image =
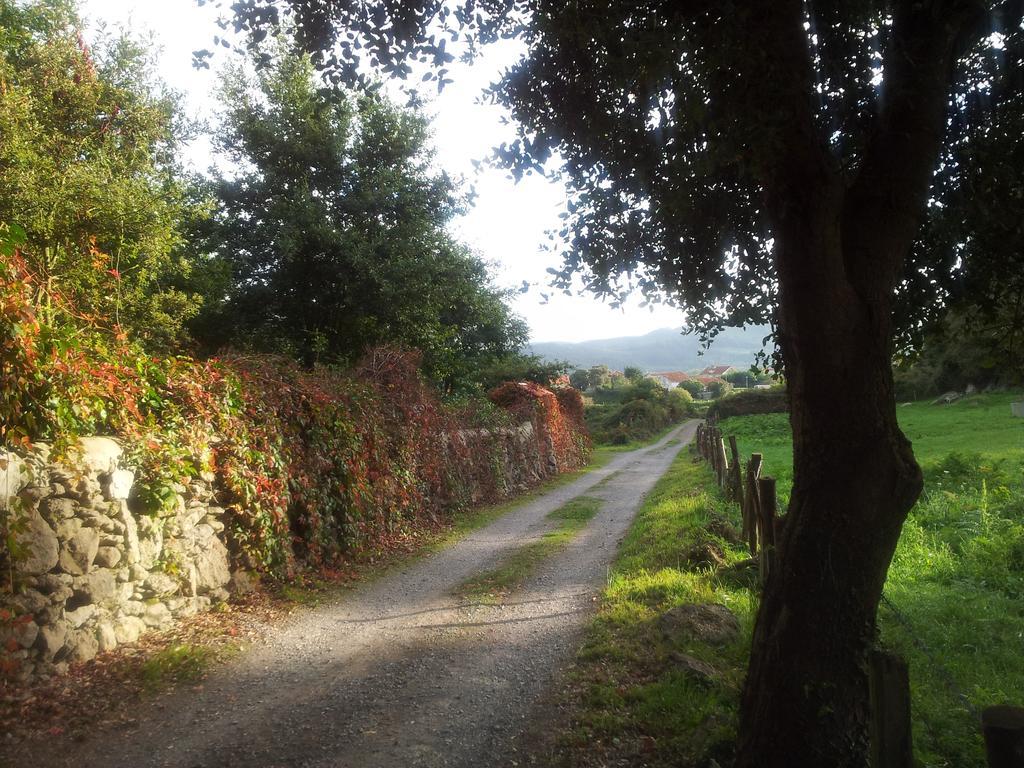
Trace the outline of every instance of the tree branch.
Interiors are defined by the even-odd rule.
[[[753,125],[751,147],[757,155],[760,179],[769,197],[780,201],[787,198],[797,184],[813,194],[815,190],[831,183],[831,178],[838,170],[815,123],[814,79],[809,42],[804,28],[805,16],[801,0],[766,0],[752,5],[738,16],[737,32],[738,70],[742,82],[734,109]]]
[[[896,4],[889,41],[883,57],[883,79],[875,130],[868,142],[860,169],[848,192],[844,215],[847,264],[852,275],[875,276],[867,281],[878,285],[879,269],[888,278],[880,288],[887,294],[892,290],[903,257],[912,242],[925,209],[927,192],[940,150],[946,124],[947,104],[957,57],[966,30],[976,28],[985,14],[984,5],[976,0],[902,0]],[[874,222],[869,232],[864,229],[863,221]]]

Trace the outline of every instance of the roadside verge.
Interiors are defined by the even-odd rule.
[[[597,613],[586,629],[577,657],[543,716],[536,719],[516,763],[594,768],[607,765],[668,766],[725,764],[730,755],[735,734],[736,715],[756,604],[757,571],[749,562],[737,529],[739,518],[723,500],[704,465],[695,463],[690,451],[683,451],[645,500],[614,562]]]

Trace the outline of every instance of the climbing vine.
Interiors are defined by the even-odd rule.
[[[466,504],[497,498],[517,484],[500,475],[514,472],[517,425],[530,420],[534,431],[530,450],[539,451],[547,473],[577,468],[586,462],[588,447],[578,393],[569,389],[555,393],[536,384],[507,384],[492,392],[490,402],[446,406],[421,378],[418,352],[386,347],[370,350],[360,364],[348,371],[325,368],[306,370],[284,358],[260,355],[201,361],[182,356],[150,357],[120,329],[91,322],[47,322],[33,305],[33,274],[13,246],[0,265],[0,375],[0,442],[23,451],[34,441],[50,441],[56,457],[72,456],[79,436],[99,434],[119,437],[138,476],[132,502],[140,512],[154,511],[174,498],[173,488],[200,475],[210,476],[229,515],[228,533],[235,557],[246,566],[285,577],[300,562],[322,568],[357,550],[386,542],[408,526],[437,521]],[[73,312],[57,294],[51,303],[65,311],[46,313],[59,318]]]

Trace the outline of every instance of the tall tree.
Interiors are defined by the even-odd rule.
[[[783,0],[662,2],[510,0],[462,3],[328,0],[252,0],[235,6],[237,29],[258,33],[290,15],[320,66],[344,80],[361,77],[360,56],[389,73],[405,76],[415,60],[442,67],[451,57],[445,45],[461,35],[478,44],[513,35],[526,41],[526,54],[490,90],[520,124],[520,138],[499,155],[517,173],[557,162],[572,195],[564,239],[567,275],[580,271],[595,290],[614,291],[623,273],[651,292],[665,290],[677,298],[697,324],[712,332],[722,324],[772,319],[785,368],[794,441],[794,484],[776,569],[760,604],[741,710],[738,766],[862,766],[866,763],[868,702],[866,662],[885,576],[906,514],[922,490],[921,472],[896,421],[891,368],[898,318],[910,327],[935,297],[930,273],[943,268],[946,254],[911,250],[925,216],[935,169],[947,176],[960,165],[939,164],[944,150],[962,157],[972,137],[957,127],[981,118],[975,102],[1020,98],[1022,35],[1020,0]],[[947,133],[963,140],[943,146]]]
[[[591,370],[583,368],[576,368],[570,375],[570,384],[574,387],[582,391],[589,389],[592,385]]]
[[[52,316],[59,306],[72,307],[82,317],[119,324],[153,347],[166,348],[182,341],[182,322],[197,309],[197,298],[174,286],[190,267],[183,248],[182,223],[201,211],[201,202],[193,198],[175,163],[175,150],[188,129],[178,114],[175,97],[157,81],[144,45],[125,36],[101,37],[93,46],[84,41],[73,1],[55,0],[22,3],[0,0],[0,172],[4,187],[0,200],[0,220],[24,227],[28,237],[22,251],[35,275],[37,309]]]
[[[633,382],[639,381],[644,378],[644,373],[641,368],[634,366],[626,366],[623,371],[624,376],[629,380]]]
[[[432,168],[427,121],[414,111],[400,109],[378,94],[356,94],[318,86],[308,57],[287,55],[278,45],[268,67],[252,77],[239,67],[228,73],[222,95],[227,107],[218,143],[234,170],[214,182],[220,204],[209,234],[209,245],[230,274],[223,301],[211,303],[197,330],[209,346],[230,345],[291,353],[305,362],[350,362],[374,342],[404,343],[423,350],[427,373],[449,391],[472,379],[475,370],[520,348],[527,331],[505,304],[506,294],[492,286],[484,263],[451,237],[445,227],[461,206],[454,183]]]

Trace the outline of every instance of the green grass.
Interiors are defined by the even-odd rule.
[[[1024,456],[1024,420],[1011,417],[1010,403],[1024,399],[1023,393],[997,393],[971,396],[947,405],[933,405],[928,401],[900,405],[896,410],[900,425],[909,440],[931,486],[942,479],[934,476],[949,468],[937,466],[951,454],[959,454],[1004,462],[1019,462]],[[721,421],[723,435],[736,435],[741,455],[745,457],[756,450],[764,455],[765,463],[763,472],[776,478],[781,502],[788,501],[792,480],[792,446],[788,414],[766,414],[730,418]],[[977,466],[984,466],[984,461],[974,461]]]
[[[299,581],[281,584],[278,589],[278,594],[281,599],[293,604],[311,607],[315,607],[321,603],[326,595],[329,594],[334,585],[330,582],[315,578],[309,578]]]
[[[647,766],[694,765],[710,755],[723,760],[735,733],[735,718],[755,608],[755,595],[741,585],[717,576],[711,568],[693,566],[684,556],[710,544],[720,552],[725,568],[746,558],[742,547],[708,530],[709,522],[718,521],[712,530],[723,531],[722,520],[738,526],[738,515],[724,503],[705,465],[694,463],[689,452],[683,452],[646,498],[614,564],[596,617],[587,628],[585,641],[570,676],[569,702],[572,723],[559,748],[561,764],[597,766],[639,759]],[[691,602],[725,604],[741,621],[740,639],[723,649],[691,640],[667,639],[657,627],[657,618],[672,606]],[[684,653],[712,665],[718,672],[715,683],[707,686],[688,677],[673,662],[673,654]]]
[[[886,584],[886,594],[909,624],[909,629],[884,603],[878,616],[882,642],[905,656],[910,664],[915,753],[924,768],[968,768],[985,766],[982,741],[972,715],[959,699],[961,691],[975,708],[1006,702],[1024,705],[1024,674],[1020,662],[1024,632],[1024,420],[1011,418],[1009,404],[1023,395],[1002,393],[971,396],[945,407],[923,402],[899,406],[898,417],[924,471],[925,491],[907,519]],[[743,456],[755,449],[765,454],[765,473],[777,477],[781,501],[788,499],[792,478],[792,451],[787,417],[783,414],[729,418],[720,424],[725,435],[736,434]]]
[[[202,679],[211,665],[232,655],[235,651],[236,646],[228,646],[216,649],[207,646],[190,644],[180,644],[170,646],[153,654],[140,667],[140,677],[144,689],[149,692],[155,692],[175,683],[193,683]]]
[[[936,406],[924,401],[899,406],[897,412],[902,429],[911,441],[918,459],[924,464],[954,452],[994,457],[1024,453],[1024,420],[1011,417],[1010,403],[1024,399],[1023,393],[1002,393],[970,396],[946,406]]]
[[[595,498],[583,496],[572,500],[549,514],[547,518],[556,524],[538,540],[514,549],[496,568],[480,573],[459,586],[456,591],[461,596],[481,602],[496,602],[522,585],[540,564],[566,546],[600,509],[602,501]]]
[[[603,447],[593,449],[590,463],[582,469],[561,474],[541,484],[527,493],[497,504],[482,507],[461,513],[456,516],[450,529],[431,546],[432,551],[446,547],[469,534],[488,525],[508,513],[545,495],[551,491],[569,484],[590,472],[604,466],[619,452],[617,448]]]
[[[531,502],[553,490],[569,484],[590,472],[603,467],[619,454],[652,445],[680,425],[673,424],[652,437],[644,440],[638,440],[622,445],[612,445],[598,444],[592,450],[590,462],[584,467],[576,471],[562,474],[550,479],[527,493],[497,504],[486,506],[457,514],[449,531],[432,544],[431,550],[440,549],[493,522],[518,507]]]

